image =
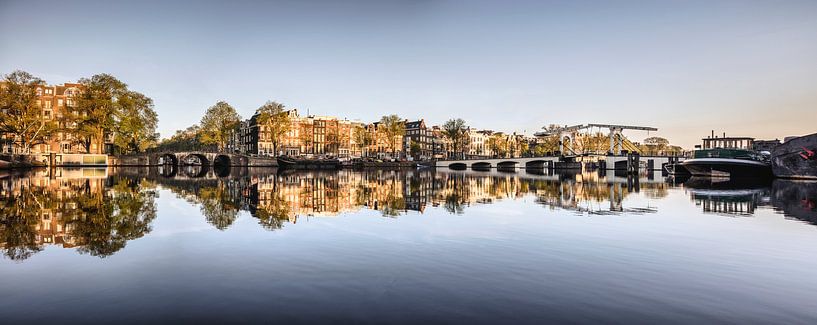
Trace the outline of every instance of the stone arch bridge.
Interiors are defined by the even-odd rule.
[[[268,167],[277,167],[277,159],[270,157],[257,157],[240,154],[196,151],[176,152],[168,152],[164,152],[142,153],[144,154],[117,157],[116,164],[126,166],[160,166],[164,165],[183,166],[195,165],[210,166],[222,166],[226,167],[233,166]]]
[[[531,157],[529,158],[503,158],[481,159],[455,160],[441,160],[436,162],[436,167],[447,167],[453,169],[467,169],[514,168],[552,168],[555,163],[559,161],[559,157]]]

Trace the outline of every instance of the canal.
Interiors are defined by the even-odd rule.
[[[59,169],[0,175],[0,323],[41,322],[271,322],[300,323],[336,321],[374,323],[542,323],[546,321],[624,323],[817,323],[817,223],[817,183],[778,180],[761,183],[700,179],[676,180],[652,173],[631,177],[599,173],[489,172],[447,170],[292,172],[262,169],[200,170],[174,171],[144,168],[108,169]]]

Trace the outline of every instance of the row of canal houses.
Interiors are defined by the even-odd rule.
[[[290,126],[285,135],[275,145],[270,130],[258,122],[259,115],[255,114],[249,119],[242,121],[230,139],[227,148],[232,152],[262,156],[274,156],[285,155],[290,156],[356,158],[423,160],[457,157],[476,158],[495,156],[487,142],[490,137],[498,134],[504,137],[510,148],[518,148],[514,143],[525,142],[535,143],[538,139],[517,134],[506,134],[488,130],[468,129],[464,149],[454,153],[450,140],[444,136],[443,129],[439,126],[428,126],[424,119],[402,121],[405,131],[403,135],[390,139],[381,131],[382,126],[380,122],[367,123],[331,116],[311,115],[301,116],[296,108],[285,112],[289,116]],[[357,132],[367,132],[368,143],[361,143],[362,138]],[[517,156],[522,154],[519,150],[510,150],[505,154]]]

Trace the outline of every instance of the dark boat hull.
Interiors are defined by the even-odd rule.
[[[811,179],[817,179],[817,133],[800,137],[788,141],[775,147],[772,152],[772,169],[775,176],[782,178]]]
[[[289,168],[290,169],[339,169],[341,165],[340,161],[332,159],[324,159],[320,160],[314,159],[294,159],[286,157],[278,157],[278,166],[285,169]]]
[[[670,175],[679,176],[689,176],[692,174],[681,164],[683,163],[669,163],[664,166],[664,170]]]
[[[712,177],[747,178],[768,178],[772,177],[771,165],[756,161],[740,159],[720,158],[697,158],[687,160],[682,163],[682,166],[689,171],[691,175],[695,176]]]

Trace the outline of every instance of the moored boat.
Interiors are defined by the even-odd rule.
[[[710,137],[703,139],[703,148],[694,151],[694,157],[681,163],[693,176],[744,178],[770,178],[772,174],[771,165],[768,154],[755,151],[751,149],[754,138],[744,137],[725,137],[721,138]]]
[[[775,176],[782,178],[811,179],[817,179],[817,133],[790,139],[772,149],[772,169]]]
[[[277,157],[278,166],[281,168],[306,169],[339,169],[341,166],[341,162],[337,159],[303,159],[285,156]]]
[[[689,171],[685,168],[681,162],[676,162],[674,163],[668,163],[663,166],[664,170],[668,175],[681,176],[687,176],[691,175]]]

